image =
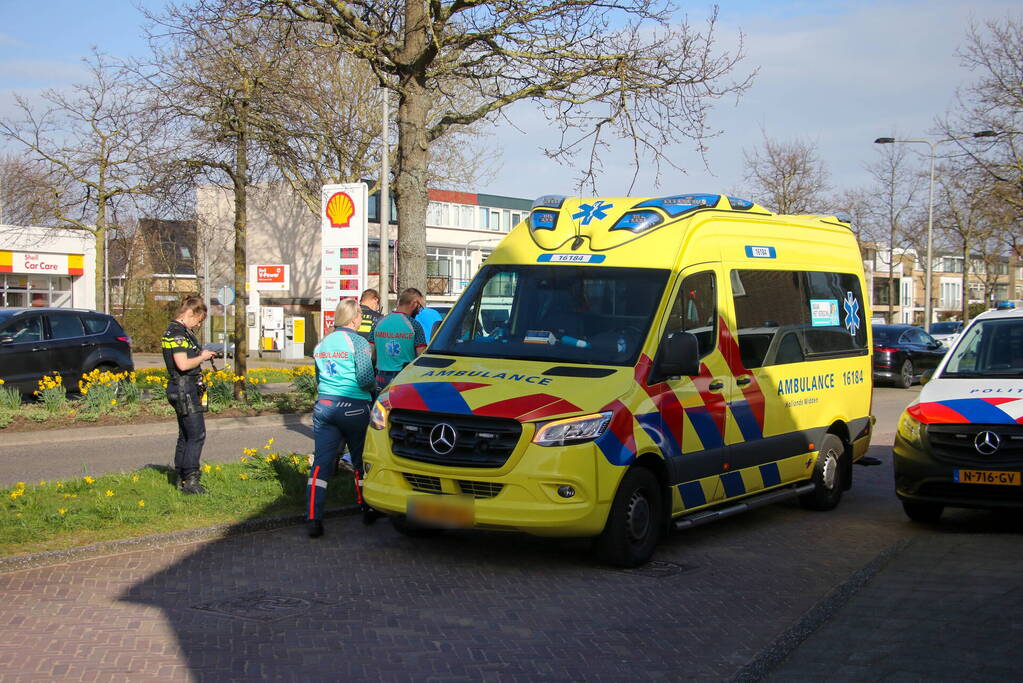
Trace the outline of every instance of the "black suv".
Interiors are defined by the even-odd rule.
[[[64,386],[75,392],[82,375],[98,368],[115,372],[130,371],[134,369],[131,353],[131,340],[112,316],[94,311],[79,309],[41,308],[0,308],[0,379],[4,380],[6,386],[18,388],[23,394],[30,394],[38,389],[38,382],[42,376],[58,371],[63,379]]]

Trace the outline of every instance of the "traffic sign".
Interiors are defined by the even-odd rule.
[[[216,297],[220,305],[227,306],[232,304],[235,300],[235,292],[232,287],[225,285],[217,289]]]

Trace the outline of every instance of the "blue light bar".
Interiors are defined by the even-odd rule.
[[[721,195],[713,194],[692,194],[664,197],[651,199],[636,205],[634,208],[645,208],[649,207],[658,208],[665,212],[670,218],[675,218],[693,210],[711,208],[717,205]]]
[[[555,210],[533,209],[530,215],[529,220],[530,229],[534,231],[537,230],[554,230],[559,216],[559,212]]]
[[[609,231],[623,230],[627,230],[637,234],[644,232],[662,223],[664,219],[661,215],[653,211],[629,211],[619,218]]]
[[[749,200],[728,196],[727,199],[730,205],[733,210],[743,210],[743,211],[751,209],[755,204]]]
[[[567,197],[562,195],[555,195],[544,195],[534,200],[531,208],[549,208],[560,209]]]

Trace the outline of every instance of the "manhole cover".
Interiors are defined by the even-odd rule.
[[[678,575],[685,572],[692,571],[695,567],[664,561],[653,560],[642,566],[630,569],[620,570],[626,573],[644,576],[652,578],[661,578]]]
[[[260,590],[194,605],[192,609],[243,619],[265,622],[269,622],[300,615],[308,611],[311,607],[328,603],[317,600],[312,600],[291,595],[276,594]]]

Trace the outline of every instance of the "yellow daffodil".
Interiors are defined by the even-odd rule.
[[[145,507],[145,501],[143,500],[139,500],[136,504],[140,507]]]
[[[212,469],[212,468],[209,464],[205,464],[202,469],[204,473],[209,473]]]
[[[270,438],[265,445],[264,448],[265,449],[269,450],[275,440],[274,438]]]
[[[24,489],[26,486],[25,482],[21,481],[20,481],[16,483],[16,488],[20,489]]]
[[[58,512],[61,515],[65,515],[67,511],[68,510],[64,508],[60,508],[59,507]]]
[[[47,484],[46,480],[40,480],[38,484],[40,486],[44,486]]]
[[[105,496],[108,497],[112,497],[115,495],[114,491],[110,490],[106,490],[105,492]]]
[[[215,468],[216,471],[222,471],[222,466],[218,465]]]
[[[89,485],[93,484],[96,480],[90,476],[86,476],[82,478],[84,482]]]
[[[248,462],[248,458],[244,456],[240,457],[240,463],[241,461],[243,463]]]
[[[63,484],[60,480],[55,483],[55,487],[58,488],[63,488]]]
[[[239,479],[245,481],[243,480],[248,480],[248,475],[244,473],[240,473],[242,474],[239,474]]]
[[[131,482],[133,482],[134,483],[139,481],[139,476],[137,475],[132,475],[131,478]]]

